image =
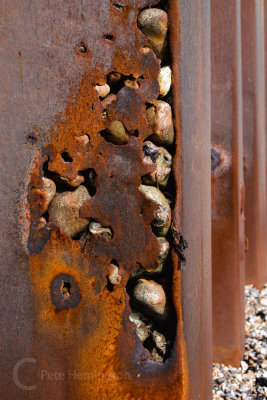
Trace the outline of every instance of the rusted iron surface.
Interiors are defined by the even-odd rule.
[[[244,1],[242,4],[242,36],[243,104],[244,148],[244,175],[246,191],[245,198],[245,215],[246,219],[245,224],[246,246],[246,282],[252,284],[259,288],[265,283],[267,266],[266,253],[266,159],[265,103],[264,34],[264,2],[261,0],[254,1]]]
[[[267,104],[267,4],[265,0],[264,5],[264,47],[265,61],[264,59],[265,67],[265,104]],[[267,140],[265,135],[266,154],[265,152],[266,166],[266,189],[267,187]],[[265,114],[265,133],[267,136],[267,118]],[[266,263],[265,278],[263,275],[263,279],[265,280],[266,283],[267,279],[267,260]],[[267,231],[266,229],[266,233],[267,235]]]
[[[221,363],[234,365],[238,366],[243,356],[245,340],[244,323],[244,285],[245,281],[244,258],[244,211],[243,198],[244,184],[243,180],[242,91],[241,56],[241,0],[212,0],[211,5],[211,134],[212,143],[211,147],[212,191],[212,271],[213,309],[213,342],[214,360]]]
[[[180,133],[181,147],[177,146],[177,152],[181,152],[182,165],[181,176],[181,195],[182,208],[177,210],[176,218],[181,217],[182,228],[181,230],[188,243],[186,254],[187,263],[182,272],[182,303],[184,326],[184,335],[187,346],[187,358],[188,364],[190,399],[212,399],[212,367],[211,285],[210,188],[210,30],[210,2],[205,0],[180,0],[180,35],[181,47],[180,54],[175,39],[172,43],[172,53],[176,58],[179,66],[180,90],[174,92],[174,111],[179,101],[181,118]]]
[[[167,313],[156,324],[168,334],[168,352],[163,362],[155,362],[143,347],[129,318],[133,288],[128,282],[131,275],[141,266],[148,271],[143,280],[158,266],[159,244],[150,226],[155,217],[155,209],[138,189],[143,175],[152,174],[155,167],[143,163],[142,142],[156,130],[146,119],[146,108],[156,102],[160,89],[158,81],[160,62],[148,47],[148,39],[137,26],[137,15],[147,6],[164,8],[164,2],[144,0],[118,1],[101,0],[101,5],[91,0],[62,2],[42,0],[23,2],[6,0],[0,3],[1,41],[0,65],[6,66],[1,72],[1,161],[3,166],[1,174],[1,230],[6,241],[1,241],[1,370],[0,385],[3,399],[141,399],[211,399],[211,339],[210,220],[209,51],[209,1],[169,1],[169,40],[173,78],[173,120],[175,131],[175,145],[165,145],[173,156],[172,197],[172,231],[167,238],[179,251],[180,261],[184,261],[185,236],[189,246],[185,254],[187,263],[181,275],[178,254],[172,250],[168,260],[168,272],[161,282],[166,293]],[[44,189],[43,176],[55,182],[58,195],[66,194],[64,200],[73,214],[64,234],[57,219],[47,215],[46,206],[51,200]],[[125,144],[113,144],[110,124],[115,121],[123,123]],[[84,185],[90,195],[77,214],[74,202],[76,188]],[[95,236],[96,227],[86,226],[87,235],[74,234],[90,218],[102,225],[101,235]],[[114,87],[111,95],[103,101],[98,96],[106,82]],[[120,273],[107,284],[117,266]],[[125,86],[117,82],[120,75],[124,76]]]
[[[168,336],[169,350],[164,362],[157,363],[149,357],[129,319],[131,288],[126,286],[132,273],[140,266],[147,270],[158,267],[159,244],[149,225],[154,221],[156,210],[138,190],[142,177],[155,169],[142,162],[143,141],[156,131],[146,120],[146,107],[154,104],[159,94],[158,76],[161,63],[148,48],[148,39],[137,26],[137,16],[144,7],[156,5],[158,1],[101,1],[101,7],[94,1],[62,3],[41,0],[36,3],[7,1],[1,3],[1,64],[6,64],[2,74],[3,91],[1,133],[4,142],[1,151],[1,159],[11,176],[3,175],[3,233],[7,239],[7,248],[2,251],[2,305],[1,338],[3,344],[1,363],[1,387],[6,399],[22,398],[45,399],[49,397],[75,399],[126,398],[187,399],[187,380],[186,357],[183,339],[180,290],[181,286],[177,255],[173,251],[169,261],[170,269],[167,279],[163,278],[167,299],[168,312],[164,320],[157,322]],[[66,200],[70,202],[69,210],[75,215],[67,234],[45,214],[48,201],[43,176],[57,183],[57,195],[71,191]],[[177,134],[174,178],[178,195],[173,215],[175,230],[180,233],[180,169],[179,110],[176,96],[175,125]],[[73,228],[79,219],[93,219],[111,231],[112,240],[107,240],[106,236],[75,237]],[[102,102],[95,87],[115,80],[113,71],[131,81],[123,86],[115,84],[111,101]],[[127,143],[117,145],[109,141],[112,121],[121,121],[127,133]],[[91,196],[83,205],[77,215],[73,205],[74,191],[83,182]],[[178,11],[176,2],[170,0],[171,28],[171,40],[179,49],[177,31]],[[108,267],[112,262],[119,266],[120,284],[110,290],[107,285]],[[174,74],[174,89],[178,89],[178,63],[176,54],[173,58]],[[186,12],[189,18],[192,9],[188,8]],[[167,145],[173,153],[174,147]]]

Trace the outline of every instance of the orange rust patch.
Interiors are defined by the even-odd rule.
[[[146,119],[146,103],[155,103],[159,94],[158,78],[160,63],[151,50],[142,53],[141,48],[149,42],[137,27],[137,11],[142,7],[131,3],[124,9],[123,24],[124,48],[119,47],[116,38],[109,68],[90,69],[90,56],[88,60],[88,69],[76,94],[70,97],[64,113],[55,122],[50,139],[32,168],[28,199],[30,206],[29,260],[35,311],[36,349],[40,354],[38,365],[41,370],[47,368],[53,352],[54,366],[63,366],[65,373],[76,371],[81,378],[74,378],[74,373],[63,383],[70,399],[101,399],[105,398],[128,399],[187,399],[187,378],[185,348],[183,341],[180,284],[180,272],[174,268],[172,290],[173,303],[177,317],[176,337],[170,357],[161,365],[154,363],[149,359],[128,317],[130,312],[129,299],[125,286],[134,270],[140,265],[147,269],[156,266],[159,246],[150,225],[155,215],[155,207],[144,200],[138,190],[142,177],[154,169],[142,162],[142,142],[154,132]],[[96,173],[95,194],[84,203],[80,211],[81,218],[94,218],[103,225],[112,227],[114,234],[112,239],[108,242],[100,238],[93,238],[84,242],[72,239],[62,234],[57,227],[48,222],[45,228],[38,229],[38,221],[41,216],[42,201],[35,189],[41,186],[41,177],[47,172],[55,179],[59,176],[72,180],[89,169],[94,169]],[[58,311],[51,301],[50,286],[53,279],[62,272],[74,277],[80,289],[81,300],[77,307]],[[98,82],[105,83],[106,76],[114,70],[125,76],[141,77],[139,89],[124,87],[119,90],[114,101],[105,106],[97,94],[95,87]],[[100,134],[114,120],[121,121],[130,137],[129,144],[115,145],[106,141]],[[109,293],[106,283],[109,263],[114,259],[118,263],[122,280],[121,285],[114,285],[114,290]],[[113,22],[117,24],[118,17],[112,7]],[[88,134],[89,142],[76,139]],[[127,36],[132,37],[131,48],[127,44]],[[63,160],[62,153],[67,153],[70,161]],[[173,256],[173,265],[178,265],[178,259]],[[142,6],[152,2],[142,2]]]

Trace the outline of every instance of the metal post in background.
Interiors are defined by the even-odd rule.
[[[266,155],[265,96],[264,38],[264,0],[247,0],[242,2],[242,56],[243,86],[243,126],[244,148],[244,169],[245,191],[245,241],[246,253],[245,257],[246,269],[246,282],[260,288],[264,285],[266,278],[267,264],[266,227]]]
[[[265,108],[267,104],[267,4],[266,0],[264,2],[264,52],[265,60],[264,58],[265,68],[265,94],[266,92],[265,101]],[[266,155],[265,153],[266,161],[266,189],[267,187],[267,118],[265,114],[265,130],[266,150]],[[266,267],[266,273],[265,282],[267,278],[267,266]],[[267,260],[266,263],[267,264]]]
[[[187,263],[182,273],[182,299],[185,341],[187,345],[187,357],[190,387],[190,399],[211,399],[212,334],[211,319],[211,264],[210,199],[210,61],[210,0],[180,0],[180,93],[181,115],[181,150],[182,168],[181,185],[182,209],[181,213],[182,231],[188,243],[188,248],[186,252]]]
[[[241,59],[241,0],[211,0],[211,159],[212,181],[212,271],[213,309],[213,341],[214,361],[238,366],[243,355],[245,342],[244,321],[244,284],[245,280],[244,267],[244,194],[243,171],[242,118],[242,82]]]

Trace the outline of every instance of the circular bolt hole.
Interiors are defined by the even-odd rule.
[[[81,300],[80,291],[77,282],[74,277],[68,274],[63,273],[56,276],[52,281],[50,287],[50,292],[52,300],[52,303],[56,306],[57,310],[61,310],[67,308],[73,308],[77,307]]]
[[[80,54],[84,54],[87,53],[88,50],[86,45],[84,43],[80,43],[77,47],[77,49]]]
[[[62,284],[61,290],[62,294],[64,297],[64,298],[68,299],[70,297],[71,287],[71,283],[68,281],[63,281]]]
[[[38,135],[35,131],[31,131],[31,132],[27,134],[26,139],[28,143],[32,144],[36,144],[38,139]]]

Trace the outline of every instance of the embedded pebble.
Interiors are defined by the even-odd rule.
[[[144,323],[142,319],[142,317],[140,313],[131,313],[129,316],[130,321],[132,322],[138,327],[142,326]]]
[[[110,141],[115,144],[124,144],[128,143],[129,139],[129,135],[126,132],[124,126],[121,121],[114,121],[109,124],[107,132],[107,136]]]
[[[245,286],[245,301],[246,323],[245,321],[246,337],[245,352],[239,368],[235,368],[221,364],[214,364],[213,373],[213,399],[234,399],[251,400],[253,399],[262,400],[267,398],[267,327],[266,323],[267,315],[267,283],[264,288],[260,291],[256,289],[251,285]],[[224,381],[220,380],[223,376]]]
[[[172,111],[171,106],[167,103],[161,100],[157,100],[154,105],[147,109],[146,116],[147,114],[147,119],[153,130],[153,134],[150,137],[151,141],[155,142],[158,145],[167,146],[172,144],[174,140],[174,133],[172,115]]]
[[[50,179],[43,177],[42,180],[42,190],[44,190],[47,198],[47,205],[49,205],[49,204],[55,195],[56,193],[56,186],[54,182]]]
[[[159,186],[163,188],[166,187],[171,171],[172,161],[172,157],[170,153],[163,147],[159,147],[155,145],[150,141],[146,141],[143,145],[143,161],[145,164],[152,165],[156,164],[156,169],[152,172],[146,175],[142,178],[142,182],[147,185],[152,185]]]
[[[166,237],[157,237],[157,239],[160,245],[160,252],[158,256],[159,262],[162,263],[167,257],[169,252],[170,246],[169,242],[164,238]]]
[[[171,85],[172,74],[171,69],[169,66],[165,66],[160,69],[160,73],[158,79],[160,87],[160,94],[159,92],[160,97],[163,97],[167,95],[170,89]]]
[[[83,146],[85,146],[89,144],[90,142],[89,136],[87,135],[83,135],[81,136],[77,136],[74,138],[76,142]]]
[[[165,237],[157,237],[158,242],[160,246],[160,252],[158,255],[158,264],[156,268],[145,268],[147,269],[142,268],[137,271],[134,273],[132,273],[132,276],[137,276],[142,275],[142,274],[147,272],[150,273],[156,273],[158,274],[162,272],[165,259],[167,258],[169,252],[170,246],[169,242],[167,241]]]
[[[138,81],[136,79],[130,80],[132,79],[128,79],[126,80],[125,80],[124,84],[126,87],[135,88],[133,89],[138,89],[139,87]]]
[[[156,348],[153,348],[152,352],[151,353],[150,355],[149,353],[149,358],[153,360],[155,362],[159,363],[163,363],[163,357],[159,355],[159,354]]]
[[[56,194],[56,185],[53,181],[53,180],[43,177],[42,178],[41,187],[36,189],[33,189],[34,191],[38,196],[41,200],[40,205],[41,203],[41,213],[44,214],[47,210],[50,203]]]
[[[156,347],[161,353],[165,355],[166,353],[166,349],[167,343],[164,335],[156,331],[153,331],[152,334],[153,339],[155,343]]]
[[[56,195],[51,202],[48,210],[49,216],[49,221],[57,225],[63,233],[71,237],[75,236],[82,231],[88,226],[89,222],[88,220],[80,217],[79,212],[82,205],[86,200],[90,199],[90,196],[85,186],[80,185],[75,191],[71,192],[67,191]]]
[[[139,279],[134,289],[133,294],[136,299],[151,311],[162,316],[166,313],[166,296],[162,286],[154,281],[150,280],[143,279]]]
[[[119,270],[118,266],[112,263],[111,263],[109,267],[109,271],[108,280],[109,280],[111,284],[116,285],[120,283],[122,278],[120,274],[119,275]]]
[[[136,325],[136,332],[141,341],[144,342],[151,334],[151,325],[145,323],[141,314],[139,313],[131,313],[129,316],[130,321]]]
[[[142,33],[148,37],[150,41],[150,45],[153,50],[158,58],[162,57],[165,51],[166,45],[166,38],[168,26],[168,16],[166,12],[160,9],[156,8],[149,8],[140,12],[138,19],[138,26]]]
[[[100,223],[96,222],[91,222],[89,225],[89,232],[93,235],[104,237],[107,240],[109,240],[113,237],[111,229],[107,227],[103,227]]]
[[[61,176],[58,176],[57,179],[58,181],[67,185],[73,188],[75,188],[82,184],[85,180],[83,176],[82,175],[78,175],[73,179],[69,179],[65,177]]]
[[[47,222],[45,218],[41,217],[38,221],[38,229],[41,229],[45,227]]]
[[[104,98],[110,93],[110,88],[108,84],[104,84],[102,85],[96,85],[95,88],[99,96],[99,97]]]
[[[146,199],[152,201],[157,207],[154,220],[152,221],[152,225],[156,231],[158,236],[166,236],[170,226],[171,222],[171,210],[168,201],[159,189],[153,186],[140,185],[138,189],[143,193]]]

